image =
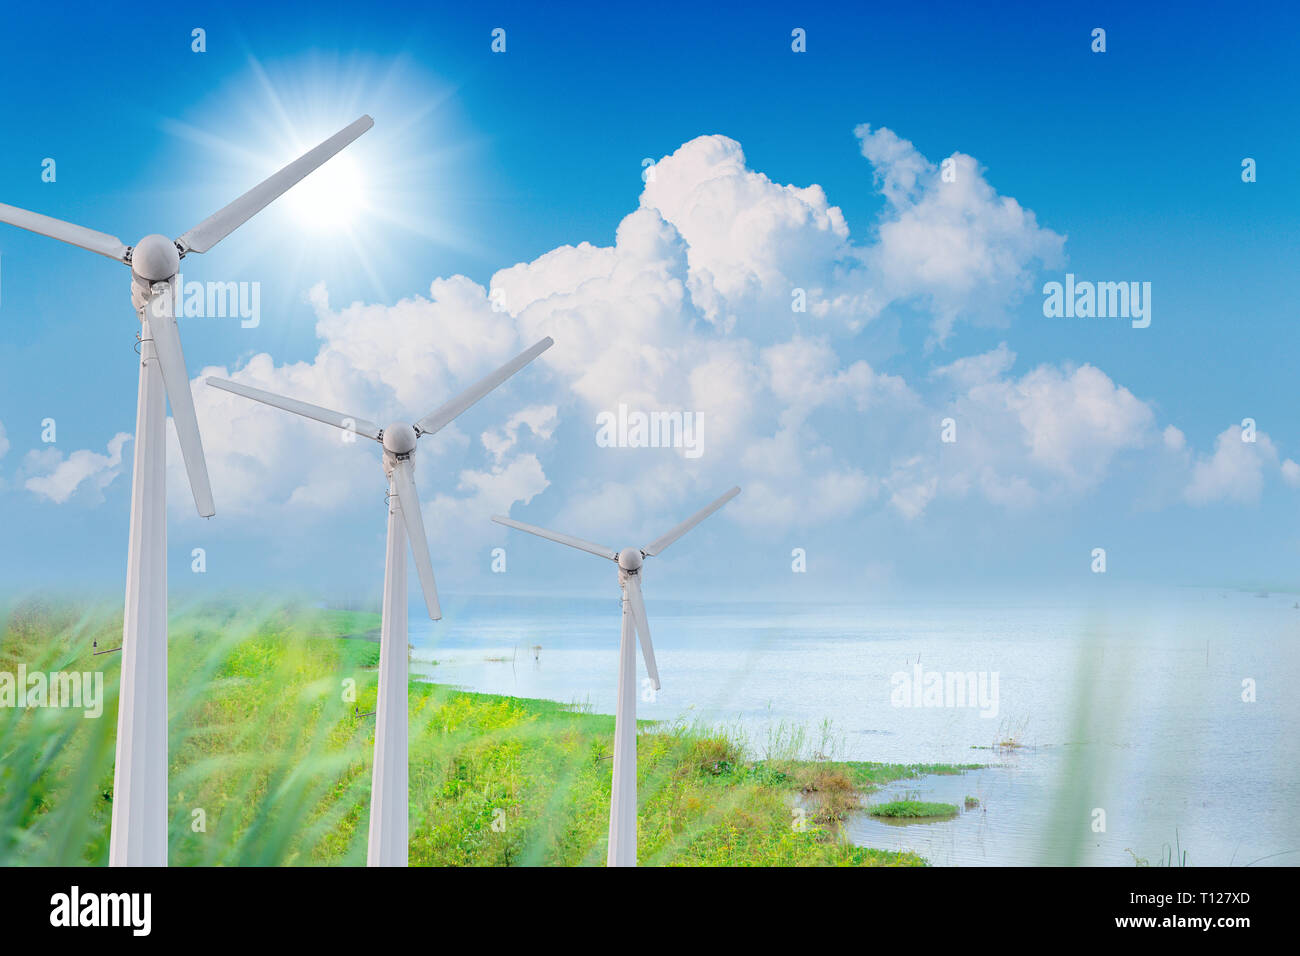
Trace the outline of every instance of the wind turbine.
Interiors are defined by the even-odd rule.
[[[83,248],[128,265],[132,271],[131,298],[141,324],[137,414],[110,847],[109,866],[166,866],[168,809],[167,670],[167,601],[165,483],[166,427],[164,397],[169,400],[185,467],[199,515],[211,518],[215,510],[175,314],[176,284],[181,259],[190,253],[204,253],[373,126],[371,117],[363,116],[173,241],[162,234],[149,234],[131,248],[114,236],[0,203],[0,221]]]
[[[389,480],[389,509],[381,631],[381,647],[367,863],[371,866],[406,866],[408,862],[408,710],[407,573],[406,551],[408,538],[430,619],[439,620],[441,616],[427,540],[413,474],[417,438],[440,430],[554,344],[548,336],[415,423],[394,422],[381,428],[376,423],[220,378],[207,377],[206,384],[377,440],[382,446],[382,467]]]
[[[636,697],[634,631],[638,636],[648,675],[656,692],[661,687],[640,585],[643,558],[655,556],[738,494],[741,488],[733,487],[720,497],[644,548],[627,547],[619,551],[575,537],[524,523],[499,515],[491,517],[493,521],[617,562],[622,599],[622,625],[613,764],[613,774],[607,860],[607,866],[635,866],[637,861],[636,734]]]

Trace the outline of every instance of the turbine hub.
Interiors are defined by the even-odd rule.
[[[416,448],[417,436],[415,430],[410,424],[395,422],[384,427],[382,441],[384,449],[391,454],[397,456],[409,455]]]
[[[141,278],[151,282],[167,280],[178,273],[180,265],[179,251],[173,241],[165,236],[154,234],[141,239],[131,251],[131,265],[133,272]]]
[[[634,547],[627,547],[620,552],[618,558],[618,563],[620,568],[625,571],[632,572],[639,570],[643,562],[643,557],[640,550]]]

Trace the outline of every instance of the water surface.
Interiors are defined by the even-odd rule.
[[[724,724],[743,733],[756,756],[795,725],[807,729],[807,749],[841,759],[996,764],[984,771],[898,783],[871,799],[891,799],[907,793],[961,805],[966,794],[980,798],[981,807],[947,822],[896,826],[863,816],[850,822],[849,836],[864,845],[916,850],[936,864],[1133,863],[1136,856],[1157,863],[1181,846],[1190,864],[1300,864],[1298,737],[1300,730],[1300,612],[1293,596],[1179,588],[1141,599],[918,602],[810,608],[775,604],[747,608],[647,599],[663,688],[642,694],[638,714],[643,718]],[[574,702],[610,714],[615,704],[619,606],[616,595],[606,600],[470,599],[436,623],[411,621],[417,668],[436,680],[480,691]],[[996,673],[996,709],[948,698],[930,706],[901,706],[896,675],[916,673],[982,676],[988,690]],[[1255,681],[1255,702],[1242,700],[1247,680]],[[1011,739],[1017,749],[989,749]]]

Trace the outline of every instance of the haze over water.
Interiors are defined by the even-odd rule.
[[[935,864],[1133,863],[1136,856],[1158,864],[1177,845],[1191,864],[1300,864],[1300,830],[1294,816],[1300,801],[1300,698],[1293,692],[1300,662],[1300,615],[1295,596],[1214,589],[1170,589],[1148,598],[882,603],[857,606],[729,605],[646,598],[663,687],[652,701],[647,688],[637,707],[641,719],[682,719],[739,727],[758,757],[780,725],[804,727],[809,747],[839,759],[916,763],[982,763],[992,767],[954,777],[931,776],[892,785],[869,799],[874,802],[907,795],[961,805],[968,794],[981,806],[948,822],[895,826],[861,815],[847,825],[852,840],[879,847],[916,850]],[[616,593],[607,599],[478,598],[447,605],[442,623],[410,618],[415,672],[472,690],[579,703],[606,714],[614,711],[620,610]],[[908,695],[894,691],[903,674],[913,677],[918,660],[923,671],[997,677],[996,710],[974,706],[898,706]],[[1242,701],[1245,679],[1255,680],[1255,702]],[[1020,747],[994,748],[1007,739]]]

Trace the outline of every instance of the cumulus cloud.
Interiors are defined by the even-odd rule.
[[[10,444],[7,437],[3,422],[0,422],[0,458],[3,458],[10,448]]]
[[[781,529],[798,526],[816,525],[854,512],[879,493],[879,481],[854,468],[829,470],[811,478],[804,493],[788,484],[777,483],[762,477],[749,481],[736,505],[736,514],[747,523],[761,527]]]
[[[881,481],[864,470],[865,462],[853,460],[861,450],[856,442],[843,442],[844,421],[864,420],[860,430],[865,435],[877,430],[867,419],[894,421],[909,419],[920,407],[920,399],[901,377],[880,373],[863,359],[845,366],[826,340],[797,337],[761,350],[758,365],[761,380],[775,405],[770,424],[774,431],[755,435],[738,458],[747,478],[745,499],[734,508],[738,518],[748,524],[778,529],[804,524],[817,524],[854,513],[880,493]],[[819,417],[835,430],[824,436],[818,426]]]
[[[514,414],[499,428],[491,428],[481,434],[482,443],[498,465],[510,450],[516,446],[519,440],[521,427],[526,426],[532,434],[542,439],[550,439],[557,424],[557,406],[552,405],[531,405]]]
[[[641,197],[641,207],[654,210],[665,222],[671,224],[686,246],[687,284],[693,304],[708,321],[730,327],[748,311],[772,302],[789,310],[792,288],[811,286],[816,294],[830,285],[835,266],[849,256],[849,230],[840,208],[830,205],[821,186],[782,185],[747,167],[741,145],[722,135],[697,137],[655,164]]]
[[[944,342],[959,319],[1000,320],[1030,287],[1036,269],[1063,262],[1064,237],[1039,226],[1033,212],[994,190],[973,158],[957,152],[948,159],[951,181],[944,181],[942,169],[889,129],[861,125],[855,131],[887,208],[870,242],[854,241],[841,209],[831,204],[820,185],[781,184],[747,166],[741,144],[720,134],[695,138],[655,164],[641,197],[641,208],[654,211],[682,240],[687,267],[684,280],[690,306],[708,322],[765,340],[765,325],[789,324],[794,290],[804,291],[807,313],[853,331],[898,303],[918,301],[932,312],[934,341]],[[579,246],[568,258],[579,258],[584,250]]]
[[[813,504],[823,483],[841,471],[817,460],[820,443],[805,421],[819,407],[840,405],[860,412],[873,396],[907,392],[900,379],[876,375],[864,361],[841,369],[837,355],[825,342],[792,338],[765,349],[730,322],[710,319],[711,306],[698,308],[688,287],[703,281],[683,236],[654,209],[645,205],[621,221],[613,247],[567,246],[496,273],[490,285],[515,316],[526,340],[553,334],[558,344],[542,358],[559,374],[556,404],[562,409],[578,398],[578,420],[590,423],[599,412],[615,412],[621,404],[640,411],[690,412],[703,420],[704,453],[693,480],[682,472],[665,477],[679,502],[733,482],[734,462],[747,457],[755,473],[769,481],[773,494],[794,507],[737,510],[767,524],[782,523],[799,514],[798,503]],[[599,468],[614,488],[630,480],[638,469],[627,456],[601,455]],[[679,182],[679,173],[668,170],[646,188]],[[728,269],[760,269],[755,260],[735,260]],[[861,497],[837,495],[830,499],[849,507]],[[706,271],[717,275],[724,267],[715,255]],[[756,186],[761,194],[770,185],[765,178]],[[726,296],[711,301],[721,310]],[[725,242],[713,251],[723,256]]]
[[[1092,365],[1085,365],[1070,371],[1042,365],[1014,383],[984,388],[979,397],[997,403],[1014,412],[1023,429],[1023,439],[1034,462],[1059,475],[1073,487],[1092,487],[1105,473],[1112,458],[1121,451],[1146,445],[1154,425],[1154,414],[1150,407]]]
[[[858,361],[842,369],[838,356],[825,339],[809,339],[797,336],[787,341],[764,349],[760,356],[773,395],[786,406],[798,410],[805,410],[832,403],[848,401],[859,411],[864,411],[877,402],[905,402],[913,395],[902,378],[876,372],[866,361]]]
[[[324,343],[313,365],[344,375],[343,385],[351,387],[358,395],[373,394],[391,410],[401,409],[412,420],[426,414],[452,395],[449,383],[469,383],[522,350],[517,331],[508,314],[493,310],[482,286],[463,276],[433,280],[427,298],[420,296],[404,299],[393,306],[356,303],[332,311],[324,283],[313,288],[310,295],[317,317],[317,333]]]
[[[24,487],[41,497],[58,504],[66,503],[80,487],[85,487],[98,495],[121,473],[123,447],[132,437],[127,433],[118,433],[109,440],[105,455],[84,449],[75,451],[66,456],[53,447],[29,452],[24,460],[23,471],[28,476],[24,482]]]
[[[457,489],[461,494],[438,493],[423,508],[429,534],[443,541],[455,541],[459,548],[469,547],[499,537],[500,527],[489,522],[493,514],[508,512],[516,502],[526,505],[547,488],[549,483],[540,460],[534,454],[525,453],[503,465],[497,464],[482,470],[469,469],[460,473]]]
[[[943,499],[978,495],[999,507],[1021,509],[1094,491],[1124,455],[1152,455],[1193,468],[1182,431],[1158,422],[1154,407],[1092,364],[1044,363],[1016,372],[1017,355],[1006,345],[952,360],[910,380],[862,357],[853,333],[895,305],[919,308],[936,343],[948,339],[957,323],[998,321],[1031,285],[1034,271],[1060,261],[1065,237],[1039,226],[1033,212],[995,191],[974,159],[958,152],[949,157],[952,177],[889,129],[861,126],[855,131],[886,206],[874,230],[855,240],[841,211],[818,185],[781,184],[747,165],[740,143],[720,135],[693,138],[654,165],[637,207],[619,222],[612,245],[568,244],[496,271],[485,286],[461,275],[434,279],[427,293],[391,305],[332,304],[324,284],[310,292],[321,346],[310,361],[278,364],[266,353],[214,374],[375,420],[415,419],[544,335],[557,343],[517,378],[518,401],[494,419],[484,410],[422,443],[417,471],[430,527],[463,541],[495,533],[486,516],[536,502],[550,510],[529,517],[599,538],[614,524],[655,534],[735,482],[746,489],[725,517],[763,531],[830,523],[874,507],[916,521]],[[195,393],[219,507],[226,514],[261,514],[274,505],[306,515],[326,513],[378,478],[378,453],[339,431],[200,386]],[[680,449],[604,448],[594,442],[596,416],[622,405],[634,411],[694,413],[702,420],[703,455],[687,459]],[[1211,458],[1187,498],[1205,498],[1224,485]],[[940,421],[956,422],[957,442],[939,442]],[[808,295],[807,318],[791,309],[793,290]],[[1283,479],[1300,484],[1300,465],[1281,464]],[[184,482],[173,443],[172,472]]]
[[[930,374],[931,379],[942,380],[959,389],[968,389],[994,381],[1010,370],[1014,364],[1017,356],[1003,342],[991,351],[958,359],[947,365],[936,367]]]
[[[383,483],[379,447],[366,439],[202,384],[207,376],[221,377],[381,423],[417,420],[525,348],[509,315],[492,309],[484,288],[463,276],[432,281],[428,297],[416,296],[390,306],[355,303],[334,310],[322,284],[309,294],[317,317],[318,352],[312,360],[278,365],[268,353],[258,353],[233,370],[215,366],[204,369],[192,387],[218,507],[222,515],[255,515],[283,505],[303,517],[322,516],[345,505],[363,490]],[[469,446],[467,435],[455,423],[420,442],[417,478],[426,489],[442,453]],[[169,423],[169,470],[175,497],[186,487],[174,430]],[[518,421],[499,432],[515,445]],[[540,420],[519,419],[539,435],[544,428]],[[497,444],[497,465],[504,464],[508,448]]]
[[[1243,427],[1233,424],[1217,436],[1213,453],[1197,458],[1192,465],[1190,481],[1184,492],[1186,500],[1193,505],[1203,505],[1223,501],[1249,504],[1259,500],[1268,473],[1278,468],[1281,476],[1291,486],[1300,485],[1300,466],[1288,459],[1280,464],[1278,450],[1268,434],[1256,432],[1254,441],[1243,441]]]
[[[905,517],[916,518],[939,495],[962,497],[975,492],[998,506],[1021,509],[1038,505],[1048,498],[1086,494],[1103,481],[1117,455],[1160,446],[1153,408],[1095,367],[1042,364],[1018,376],[1010,373],[1017,356],[1003,344],[988,352],[963,358],[932,370],[930,377],[951,388],[949,400],[931,412],[934,431],[917,443],[911,456],[899,455],[886,479],[891,504]],[[954,442],[936,441],[942,423],[950,418]]]
[[[864,124],[855,129],[863,154],[873,165],[875,180],[889,207],[878,229],[878,242],[866,250],[878,304],[916,298],[932,309],[934,340],[943,344],[959,319],[996,320],[1030,288],[1035,271],[1042,266],[1054,267],[1062,262],[1065,237],[1039,226],[1033,212],[1022,207],[1014,198],[997,194],[973,157],[957,152],[948,157],[949,181],[944,181],[943,172],[893,131]]]
[[[911,469],[918,462],[914,459],[903,463],[892,473],[888,484],[890,491],[889,502],[904,518],[913,519],[921,515],[937,493],[939,485],[938,477],[934,475],[922,476],[911,473]]]

